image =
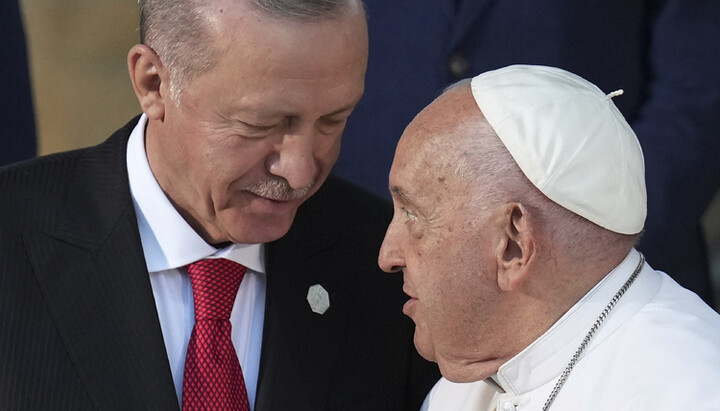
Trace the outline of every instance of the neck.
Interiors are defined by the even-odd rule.
[[[538,328],[536,332],[538,337],[548,329],[620,263],[630,250],[622,248],[611,252],[606,252],[578,257],[563,256],[551,259],[546,259],[542,271],[538,276],[542,280],[531,283],[537,285],[528,294],[533,302],[532,309],[543,314],[541,319],[537,322]]]

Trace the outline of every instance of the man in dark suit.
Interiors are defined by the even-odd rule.
[[[639,247],[657,269],[668,272],[682,285],[696,292],[709,304],[713,303],[705,245],[700,224],[701,217],[720,187],[720,114],[720,12],[720,2],[703,0],[545,0],[500,1],[496,0],[366,0],[369,20],[370,52],[365,93],[345,131],[342,152],[335,169],[337,173],[387,197],[387,179],[396,144],[406,125],[448,85],[458,80],[512,64],[537,64],[559,67],[578,74],[609,92],[622,88],[625,94],[614,100],[637,134],[643,147],[647,172],[648,218]]]
[[[0,171],[0,308],[0,409],[142,410],[213,409],[205,400],[236,400],[240,410],[417,409],[438,376],[437,369],[419,358],[412,347],[412,324],[403,319],[401,282],[380,272],[375,259],[391,212],[384,202],[328,173],[337,157],[345,121],[362,94],[367,54],[365,15],[360,1],[223,1],[202,3],[149,0],[141,2],[141,43],[128,52],[130,78],[143,112],[99,146],[45,157]],[[202,319],[207,289],[198,292],[193,266],[217,260],[245,274],[226,309],[233,329],[222,328],[229,318]],[[234,351],[204,356],[197,350],[199,325],[217,330],[217,341],[231,340]],[[240,381],[215,378],[229,368],[241,370]],[[188,377],[205,379],[199,385],[187,384]],[[210,273],[215,281],[229,276]],[[186,355],[203,366],[186,363]]]

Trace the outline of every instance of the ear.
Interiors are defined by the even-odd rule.
[[[497,252],[498,278],[498,285],[504,291],[512,291],[518,288],[527,278],[530,265],[536,260],[536,239],[533,227],[532,217],[525,206],[519,203],[511,203],[504,206],[501,210],[501,217],[499,221],[501,225],[501,239]]]
[[[165,113],[165,104],[170,101],[164,95],[162,84],[169,85],[169,73],[165,69],[156,53],[146,45],[139,44],[132,47],[129,52],[127,57],[129,73],[134,90],[143,112],[151,119],[163,121]]]

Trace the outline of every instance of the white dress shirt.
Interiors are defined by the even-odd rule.
[[[205,242],[189,225],[174,208],[155,179],[149,165],[145,149],[145,129],[148,118],[143,114],[130,136],[127,151],[127,162],[130,188],[137,217],[141,240],[172,374],[179,403],[181,403],[184,366],[187,347],[194,324],[194,308],[191,284],[185,266],[190,263],[206,258],[225,258],[239,263],[248,268],[241,284],[231,313],[232,339],[243,373],[250,405],[253,410],[258,376],[264,315],[266,277],[262,244],[245,245],[235,244],[219,250]]]
[[[683,288],[667,275],[645,264],[639,275],[604,321],[575,366],[549,410],[720,410],[720,317],[695,294]],[[545,333],[524,350],[501,366],[493,380],[459,384],[441,378],[427,398],[422,410],[495,410],[500,411],[523,410],[541,410],[561,374],[598,316],[636,268],[640,258],[638,251],[632,250],[622,262],[563,316]]]

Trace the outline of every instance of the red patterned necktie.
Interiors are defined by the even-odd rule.
[[[231,338],[231,325],[229,319],[239,286],[246,271],[246,267],[226,259],[207,259],[188,265],[188,272],[192,286],[195,310],[195,323],[188,346],[184,372],[182,405],[183,411],[198,410],[229,410],[250,411],[249,402],[242,372]]]

